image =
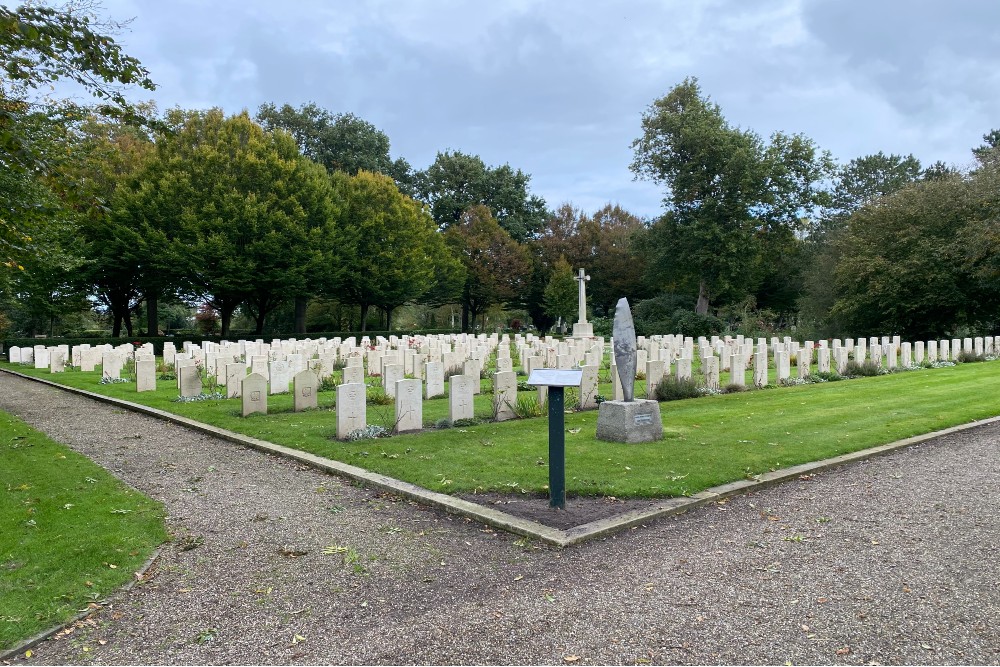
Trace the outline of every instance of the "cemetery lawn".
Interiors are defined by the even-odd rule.
[[[94,601],[104,597],[133,578],[133,573],[140,568],[156,547],[167,539],[162,506],[125,485],[87,458],[51,440],[8,413],[0,412],[0,565],[0,650],[8,649],[23,640],[67,620]]]
[[[884,376],[746,392],[661,403],[665,437],[662,442],[629,445],[595,440],[597,410],[565,414],[567,494],[623,497],[664,497],[689,495],[714,486],[801,463],[815,461],[1000,414],[1000,362],[959,364],[955,367],[913,370]],[[67,372],[60,374],[3,363],[16,371],[157,408],[247,435],[355,465],[445,493],[507,492],[541,494],[547,490],[548,420],[544,417],[445,429],[426,429],[421,433],[355,442],[336,441],[332,392],[319,393],[319,410],[293,413],[290,395],[269,396],[269,414],[240,418],[240,399],[178,403],[174,381],[159,381],[157,392],[136,393],[134,383],[99,385],[100,373]],[[423,402],[425,426],[447,415],[447,399],[439,398]],[[368,406],[368,423],[392,424],[393,406]],[[489,412],[490,396],[476,396],[477,415]],[[610,395],[610,387],[601,385],[600,394]]]

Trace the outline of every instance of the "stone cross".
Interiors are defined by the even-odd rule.
[[[578,322],[583,323],[587,323],[586,312],[586,290],[585,286],[586,282],[590,280],[590,276],[585,274],[584,268],[580,268],[575,279],[579,284],[579,307]]]

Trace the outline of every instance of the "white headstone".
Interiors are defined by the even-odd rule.
[[[288,391],[291,373],[287,361],[279,360],[269,362],[269,391],[271,395],[287,393]]]
[[[424,365],[424,369],[426,377],[425,398],[429,399],[445,395],[444,382],[444,366],[442,362],[429,362]]]
[[[502,371],[494,374],[493,380],[494,388],[493,406],[496,421],[503,421],[515,418],[516,414],[514,407],[517,401],[517,375],[511,371]]]
[[[395,396],[395,415],[396,419],[395,428],[397,433],[421,430],[423,426],[422,407],[422,382],[417,379],[402,379],[396,381],[393,392]]]
[[[197,366],[193,365],[181,366],[178,370],[178,379],[180,383],[180,397],[192,397],[199,396],[202,391],[202,383],[200,370]]]
[[[404,379],[404,366],[401,364],[384,364],[382,370],[383,372],[382,377],[383,389],[388,396],[395,397],[396,383]]]
[[[246,375],[246,364],[242,362],[236,362],[225,365],[226,376],[227,398],[235,398],[241,396],[243,379]]]
[[[294,393],[294,411],[297,412],[318,407],[318,394],[319,380],[315,373],[307,369],[296,374],[293,379]],[[283,363],[281,362],[271,362],[274,363]],[[285,386],[287,392],[287,383]]]
[[[458,420],[474,418],[473,385],[473,378],[463,375],[453,375],[449,380],[449,421],[454,422]]]
[[[257,373],[252,373],[243,377],[241,383],[242,405],[242,416],[246,417],[251,414],[256,413],[267,414],[267,381],[264,376]]]
[[[156,365],[155,360],[147,358],[138,360],[135,365],[136,371],[137,392],[156,391]]]
[[[366,427],[366,386],[362,383],[349,383],[336,386],[336,413],[337,435],[338,439],[344,439],[352,432]]]

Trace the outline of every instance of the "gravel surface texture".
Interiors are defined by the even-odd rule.
[[[75,631],[34,648],[33,663],[148,664],[331,664],[354,663],[591,664],[598,663],[931,664],[1000,662],[1000,512],[998,508],[1000,425],[947,436],[886,456],[708,506],[609,538],[564,550],[545,548],[481,525],[361,488],[319,472],[150,418],[0,373],[0,407],[95,460],[131,485],[166,504],[174,542],[167,544],[150,580],[116,596]]]

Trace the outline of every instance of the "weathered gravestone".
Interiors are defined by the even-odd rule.
[[[622,384],[623,400],[605,401],[600,404],[596,435],[599,440],[632,443],[655,441],[663,438],[663,429],[658,402],[654,400],[634,400],[637,344],[633,322],[627,299],[621,298],[617,304],[613,330],[615,367]]]
[[[57,348],[50,351],[49,369],[51,373],[61,373],[65,371],[66,361],[66,356],[62,349]]]
[[[102,357],[102,377],[112,379],[119,379],[122,366],[122,362],[121,358],[116,352],[110,351],[105,351]]]
[[[458,420],[474,418],[473,385],[473,378],[463,375],[452,375],[449,380],[449,420],[453,423]]]
[[[757,352],[754,356],[754,363],[753,367],[754,371],[754,386],[757,388],[764,388],[768,383],[768,364],[766,352]]]
[[[271,395],[287,393],[289,386],[290,368],[287,362],[282,360],[278,360],[269,362],[269,391]]]
[[[395,429],[397,433],[421,430],[423,426],[422,409],[422,382],[417,379],[403,379],[396,381],[394,389],[395,401]]]
[[[136,372],[137,392],[156,391],[156,363],[154,359],[144,358],[136,362]]]
[[[305,370],[296,374],[293,379],[294,395],[294,411],[297,412],[318,407],[318,391],[319,381],[316,374],[309,370]]]
[[[396,383],[404,379],[404,365],[392,363],[390,364],[384,364],[382,370],[383,372],[382,377],[383,389],[386,394],[391,397],[395,397]]]
[[[234,398],[242,396],[242,381],[246,374],[246,364],[242,362],[231,363],[226,365],[226,376],[227,398]]]
[[[200,371],[197,365],[193,365],[181,366],[178,370],[178,379],[180,383],[180,396],[186,398],[200,396],[202,389],[202,383]]]
[[[426,377],[425,398],[429,399],[445,395],[444,382],[444,367],[442,362],[429,362],[424,365],[424,370]]]
[[[242,416],[246,417],[251,414],[256,413],[267,414],[267,381],[265,377],[258,373],[252,373],[242,378],[241,384],[242,404]]]
[[[366,428],[366,386],[362,383],[349,383],[336,386],[336,427],[338,439],[345,439],[351,432]]]
[[[514,407],[517,400],[517,375],[511,371],[496,372],[493,377],[494,391],[493,405],[494,411],[494,417],[496,421],[503,421],[515,418],[516,414]]]
[[[342,384],[364,384],[364,368],[360,365],[348,365],[343,370],[343,380]]]
[[[719,366],[719,358],[713,355],[705,358],[703,365],[703,371],[705,378],[705,385],[707,389],[714,390],[720,389]]]
[[[599,405],[597,399],[598,395],[599,365],[585,365],[581,367],[582,374],[581,378],[579,408],[585,410],[596,409]]]

